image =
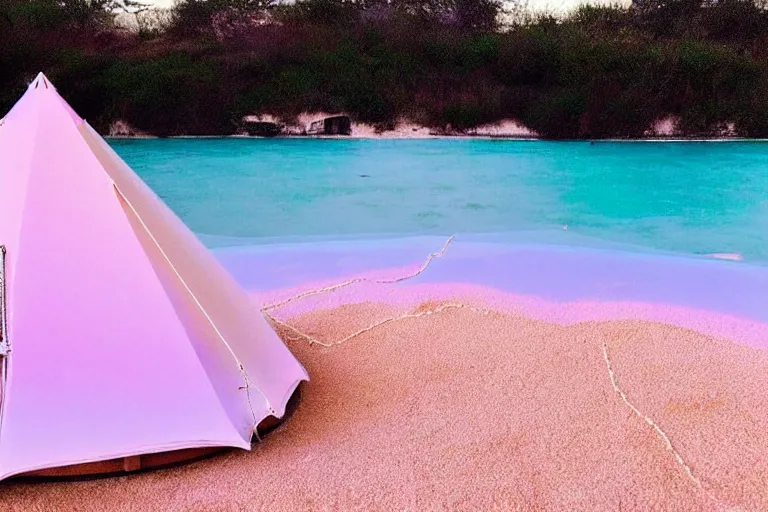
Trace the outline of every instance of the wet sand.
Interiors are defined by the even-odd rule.
[[[179,468],[106,480],[35,485],[8,482],[0,487],[0,503],[4,510],[222,510],[565,510],[569,511],[690,510],[768,510],[768,352],[678,327],[638,320],[591,322],[563,325],[515,314],[450,307],[428,315],[445,304],[435,299],[415,306],[364,303],[308,312],[286,321],[323,342],[334,342],[388,317],[411,314],[328,348],[311,344],[286,330],[282,334],[312,376],[293,418],[251,452],[240,451]]]

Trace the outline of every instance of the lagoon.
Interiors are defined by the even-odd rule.
[[[736,252],[752,264],[768,263],[768,142],[560,142],[460,139],[403,140],[235,139],[199,139],[110,140],[114,148],[196,233],[210,245],[262,244],[289,241],[326,240],[460,234],[481,240],[524,241],[693,255]]]

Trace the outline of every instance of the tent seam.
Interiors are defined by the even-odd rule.
[[[113,186],[115,190],[126,203],[140,222],[142,226],[171,268],[184,287],[193,299],[196,304],[218,336],[230,352],[244,378],[245,386],[240,387],[240,389],[245,389],[248,406],[253,418],[252,432],[256,430],[257,422],[256,415],[253,408],[250,391],[251,385],[251,381],[245,368],[215,323],[181,275],[141,217],[129,200],[121,193],[117,184],[113,182]],[[256,388],[264,399],[271,412],[275,412],[266,396],[257,386]]]
[[[150,201],[148,208],[160,208],[162,212],[161,217],[168,215],[172,216],[179,225],[174,227],[173,221],[166,219],[161,221],[173,230],[182,229],[184,238],[190,237],[192,239],[185,243],[193,242],[196,247],[190,248],[201,256],[205,255],[210,260],[196,259],[198,265],[216,264],[220,273],[228,280],[227,287],[236,286],[239,296],[233,298],[228,291],[229,299],[242,304],[247,301],[251,306],[251,299],[233,278],[221,265],[197,237],[148,185],[142,181],[130,167],[114,150],[87,122],[83,121],[79,128],[80,134],[91,148],[102,167],[118,188],[122,189],[123,179],[126,183],[126,190],[140,195],[145,194]],[[260,390],[264,390],[262,376],[255,374],[253,380],[248,372],[249,385],[253,385]],[[277,410],[271,403],[271,394],[267,404],[270,412],[274,414]],[[263,327],[251,325],[249,329],[258,331]],[[248,362],[249,358],[245,356],[241,360]],[[306,369],[301,369],[306,375]],[[250,312],[255,315],[255,310]],[[268,326],[268,322],[263,322]]]

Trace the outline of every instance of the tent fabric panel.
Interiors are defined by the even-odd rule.
[[[80,128],[81,133],[121,193],[132,205],[165,252],[167,257],[183,278],[185,286],[191,290],[245,369],[251,382],[261,393],[261,398],[251,393],[251,399],[264,399],[277,416],[282,416],[285,404],[298,383],[308,379],[307,373],[268,323],[251,297],[241,288],[190,230],[85,121]]]
[[[12,344],[3,422],[0,434],[0,476],[43,468],[165,450],[204,446],[229,446],[248,447],[222,407],[174,309],[164,291],[114,191],[113,183],[90,152],[55,91],[38,89],[21,100],[40,103],[37,149],[31,159],[19,240],[14,250],[16,259],[15,278],[8,293],[14,309],[9,328]],[[31,107],[26,115],[37,114]]]
[[[270,414],[265,403],[248,400],[247,392],[244,388],[246,381],[235,360],[226,348],[192,296],[180,286],[179,278],[149,233],[120,193],[115,188],[115,193],[157,277],[172,305],[201,364],[205,370],[221,404],[245,442],[250,442],[254,424]]]

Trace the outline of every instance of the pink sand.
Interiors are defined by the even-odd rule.
[[[386,324],[332,348],[312,347],[302,340],[288,342],[313,377],[293,418],[252,452],[238,451],[181,468],[100,481],[36,485],[13,483],[0,488],[0,504],[6,510],[367,510],[768,510],[768,411],[764,395],[768,385],[768,352],[677,327],[635,320],[559,324],[503,312],[478,313],[468,309],[455,309]],[[311,311],[287,320],[302,330],[329,342],[389,316],[432,310],[441,304],[434,289],[424,291],[421,304],[409,287],[409,300],[344,305],[336,309]]]

